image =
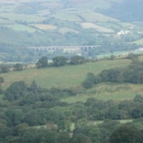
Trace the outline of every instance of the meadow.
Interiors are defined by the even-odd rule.
[[[87,73],[89,72],[93,72],[95,75],[101,72],[102,70],[117,67],[123,67],[129,64],[130,62],[130,60],[124,59],[117,59],[115,60],[102,60],[95,62],[90,62],[80,65],[69,65],[61,67],[51,67],[40,69],[33,68],[24,70],[19,72],[13,71],[8,73],[2,74],[1,75],[5,80],[4,85],[3,83],[4,88],[7,88],[12,82],[17,81],[23,80],[28,84],[30,84],[34,79],[38,84],[40,86],[46,88],[57,87],[64,88],[68,88],[77,86],[81,85],[81,83],[84,79]]]
[[[25,81],[29,86],[34,79],[38,85],[39,86],[45,88],[50,88],[54,87],[61,88],[69,88],[73,90],[74,91],[78,91],[77,95],[75,96],[67,97],[60,100],[70,103],[81,102],[86,102],[87,99],[93,97],[100,100],[115,100],[119,101],[124,100],[128,100],[133,98],[138,94],[142,95],[142,94],[143,89],[142,84],[118,83],[101,83],[94,86],[93,88],[89,89],[84,89],[81,84],[84,80],[88,72],[92,72],[96,75],[102,71],[102,70],[119,67],[126,67],[131,61],[132,60],[121,58],[123,59],[118,59],[112,60],[102,60],[91,62],[86,63],[81,65],[68,65],[61,67],[51,67],[38,69],[36,68],[32,68],[26,69],[22,71],[12,71],[8,73],[1,74],[1,77],[3,77],[5,81],[2,86],[5,89],[12,83],[16,81]],[[141,60],[143,59],[142,55],[139,59]]]

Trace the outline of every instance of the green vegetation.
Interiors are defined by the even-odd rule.
[[[103,69],[108,69],[116,67],[122,67],[127,66],[130,62],[130,60],[128,59],[117,59],[115,60],[101,60],[93,62],[88,62],[84,64],[76,65],[70,65],[62,67],[57,67],[59,68],[54,67],[50,67],[43,69],[30,69],[24,70],[20,72],[15,72],[15,71],[7,73],[8,74],[2,74],[5,80],[4,87],[8,87],[10,84],[11,83],[15,81],[19,81],[23,80],[27,83],[29,84],[34,80],[42,87],[55,87],[53,86],[60,87],[70,87],[79,86],[84,79],[86,74],[89,72],[94,72],[92,73],[96,74],[100,73]]]
[[[0,83],[1,81],[1,98],[0,107],[1,113],[0,120],[1,122],[0,127],[0,139],[3,143],[12,142],[22,143],[33,142],[41,143],[45,142],[54,143],[60,142],[61,143],[85,143],[89,142],[106,143],[113,143],[122,140],[130,141],[135,140],[140,143],[143,137],[142,130],[143,125],[142,123],[143,107],[142,84],[138,83],[138,84],[125,83],[113,81],[109,74],[111,72],[113,77],[115,71],[110,69],[124,69],[128,68],[128,72],[130,72],[137,68],[142,66],[142,55],[135,55],[130,53],[125,57],[118,57],[113,55],[109,58],[90,60],[80,56],[73,56],[68,62],[65,57],[59,56],[53,58],[53,63],[48,61],[47,57],[40,58],[37,63],[41,66],[36,68],[36,63],[33,68],[26,68],[26,66],[19,63],[12,66],[13,70],[6,73],[1,73]],[[105,83],[94,83],[95,79],[95,75],[103,77],[111,80],[101,81]],[[89,86],[86,85],[87,90],[80,85],[87,74],[86,80],[89,81]],[[137,136],[133,136],[134,133]]]
[[[66,0],[62,1],[58,0],[51,0],[45,1],[35,0],[19,0],[19,2],[13,0],[7,1],[2,0],[0,3],[0,59],[7,62],[1,62],[0,69],[0,143],[95,143],[143,143],[143,96],[142,92],[143,74],[143,57],[139,50],[136,55],[127,51],[136,50],[142,43],[142,34],[143,32],[142,23],[127,23],[109,16],[113,15],[122,19],[131,20],[134,11],[136,15],[135,20],[142,20],[141,9],[142,11],[141,3],[138,8],[139,1],[127,0],[118,3],[120,0],[96,0],[72,1]],[[40,50],[32,51],[30,47],[38,47],[40,48],[47,46],[84,45],[97,45],[96,48],[83,49],[80,51],[71,53],[66,51],[62,52],[58,48],[50,53],[45,50]],[[128,2],[131,9],[127,13],[123,10],[128,6]],[[34,64],[25,64],[25,63],[34,61]],[[125,14],[121,17],[120,10]]]
[[[34,62],[42,56],[51,56],[51,59],[57,55],[63,56],[68,54],[69,58],[73,53],[69,52],[64,53],[58,51],[51,54],[50,52],[46,51],[39,51],[35,52],[29,49],[29,47],[37,47],[41,48],[44,46],[64,46],[68,45],[72,46],[77,45],[81,46],[84,45],[99,45],[102,47],[89,51],[82,52],[80,51],[74,53],[75,54],[80,54],[84,56],[96,57],[97,56],[103,54],[111,53],[119,51],[129,51],[137,49],[142,42],[138,42],[142,37],[143,30],[141,24],[132,24],[128,22],[121,21],[118,19],[111,17],[107,11],[115,4],[119,1],[117,0],[113,2],[104,0],[100,1],[95,0],[76,3],[73,1],[68,1],[63,2],[56,1],[50,1],[44,3],[43,1],[37,1],[35,2],[31,1],[27,3],[26,1],[22,2],[20,1],[16,3],[15,1],[11,0],[11,7],[8,2],[0,1],[1,6],[0,13],[1,11],[0,21],[0,55],[2,61],[27,62]],[[131,2],[131,6],[132,4],[135,2]],[[106,12],[103,10],[107,10]],[[118,3],[119,6],[122,2],[120,4]],[[127,44],[130,43],[130,45]]]

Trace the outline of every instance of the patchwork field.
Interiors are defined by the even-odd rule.
[[[45,24],[35,24],[34,26],[37,28],[44,30],[53,30],[57,29],[57,26]]]
[[[1,12],[0,17],[4,18],[13,22],[17,21],[26,22],[30,23],[30,22],[34,23],[35,22],[40,22],[44,20],[46,18],[41,17],[37,15],[23,14],[9,13],[2,13]]]
[[[97,25],[93,23],[81,23],[82,27],[86,29],[95,29],[96,31],[108,33],[113,33],[114,31],[110,29],[103,27]]]
[[[63,34],[65,34],[69,32],[72,32],[78,34],[79,32],[73,29],[67,27],[63,27],[59,29],[59,32]]]

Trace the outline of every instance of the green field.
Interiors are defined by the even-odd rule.
[[[14,22],[15,21],[31,22],[40,22],[44,20],[46,18],[41,17],[37,15],[32,15],[28,14],[30,15],[25,14],[21,14],[11,13],[2,13],[0,14],[1,16],[2,17]]]
[[[9,85],[15,81],[20,81],[22,80],[29,84],[34,80],[36,81],[39,86],[46,88],[56,87],[61,88],[70,88],[73,90],[79,91],[79,95],[78,93],[77,96],[73,96],[66,98],[65,98],[61,100],[69,103],[78,102],[85,102],[88,98],[93,97],[97,99],[104,100],[123,100],[130,99],[134,98],[135,95],[140,94],[142,95],[142,91],[143,89],[142,84],[134,84],[124,83],[120,84],[110,83],[101,83],[96,85],[91,89],[85,90],[81,85],[87,73],[90,72],[94,73],[96,75],[102,71],[103,70],[118,67],[124,67],[128,65],[131,61],[126,59],[116,59],[114,60],[103,60],[95,62],[90,62],[85,64],[72,66],[56,67],[51,67],[43,69],[35,69],[37,68],[26,69],[20,72],[16,71],[3,74],[1,74],[1,77],[4,77],[5,82],[3,84],[3,88],[6,89]],[[139,58],[142,59],[142,57]]]
[[[13,24],[15,25],[11,25],[5,26],[12,29],[16,31],[22,31],[35,32],[37,30],[34,28],[30,27],[26,25],[20,24]]]
[[[91,11],[84,11],[82,12],[83,11],[77,13],[81,16],[81,17],[87,21],[94,22],[119,22],[119,20],[106,16],[99,13],[98,13]]]
[[[51,16],[52,17],[53,17],[57,19],[64,20],[71,21],[75,22],[73,21],[77,22],[81,22],[82,21],[81,18],[80,18],[75,14],[77,13],[58,13]]]
[[[91,62],[84,64],[80,65],[70,66],[59,67],[57,68],[51,67],[43,69],[32,69],[24,70],[20,72],[12,72],[4,74],[1,74],[2,77],[4,77],[5,81],[4,85],[3,85],[5,88],[9,86],[12,82],[22,80],[29,84],[30,82],[34,80],[42,87],[48,88],[53,87],[60,87],[64,88],[65,87],[67,88],[72,87],[79,86],[84,79],[87,73],[90,72],[94,72],[92,73],[97,74],[100,72],[104,69],[109,69],[115,67],[123,67],[129,64],[130,62],[130,60],[122,59],[118,59],[116,60],[110,60],[95,62]]]
[[[141,39],[140,39],[136,41],[132,42],[133,43],[140,45],[143,45],[143,38]]]

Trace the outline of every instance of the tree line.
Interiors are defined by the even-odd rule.
[[[44,68],[49,66],[60,67],[58,66],[63,66],[68,64],[72,65],[76,65],[85,63],[86,61],[85,57],[77,55],[74,55],[76,56],[72,56],[69,60],[67,57],[63,56],[57,56],[53,58],[52,57],[52,62],[47,62],[49,61],[47,57],[45,56],[44,56],[37,61],[36,66],[38,68]]]
[[[52,143],[93,143],[91,142],[100,143],[114,143],[123,141],[131,143],[134,141],[140,143],[143,141],[143,132],[142,130],[143,126],[142,122],[143,112],[143,98],[141,95],[137,95],[131,100],[126,100],[118,102],[113,100],[105,101],[98,100],[94,98],[90,98],[84,103],[80,102],[74,103],[67,103],[62,101],[63,98],[72,96],[76,96],[76,92],[71,89],[66,89],[54,88],[46,89],[38,86],[38,85],[34,80],[29,86],[23,81],[18,81],[13,83],[4,91],[3,95],[3,99],[0,103],[0,141],[3,143],[11,142],[9,143],[32,143],[30,142],[45,143],[47,142]],[[125,124],[120,124],[119,120],[123,120],[124,119],[135,119],[133,122]],[[100,124],[93,124],[97,121],[104,121]],[[72,124],[74,125],[74,129],[71,129]]]
[[[101,71],[98,75],[94,75],[94,74],[90,72],[91,73],[87,73],[85,80],[82,83],[83,87],[87,88],[91,88],[96,84],[103,82],[109,82],[120,83],[124,83],[124,82],[136,84],[143,83],[143,62],[140,62],[136,57],[134,60],[134,57],[129,65],[129,66],[122,68],[114,68],[106,70]],[[128,58],[133,58],[132,57],[130,57],[130,56],[130,54]]]

